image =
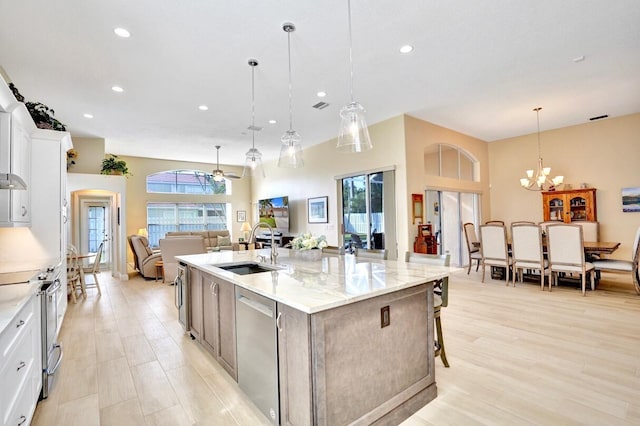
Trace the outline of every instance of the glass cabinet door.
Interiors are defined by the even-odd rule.
[[[569,203],[570,201],[570,213],[571,221],[587,221],[587,209],[586,211],[587,204],[586,199],[577,195],[576,197],[570,198]]]
[[[549,208],[550,216],[549,220],[554,221],[563,221],[564,202],[562,198],[552,198],[549,202]]]

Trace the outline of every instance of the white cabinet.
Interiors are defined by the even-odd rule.
[[[28,425],[31,421],[40,392],[42,383],[41,348],[41,334],[39,296],[33,295],[26,304],[10,322],[0,336],[0,386],[0,426],[21,424]]]
[[[10,173],[18,176],[23,179],[27,186],[27,190],[0,190],[0,226],[29,226],[31,221],[30,189],[31,179],[31,138],[30,133],[35,127],[32,122],[26,121],[25,116],[30,120],[24,105],[20,104],[14,108],[12,112],[0,112],[0,173]]]

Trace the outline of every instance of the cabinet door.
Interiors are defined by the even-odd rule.
[[[30,190],[31,182],[30,178],[31,166],[31,139],[26,129],[16,120],[14,120],[11,133],[11,149],[12,173],[16,174],[22,178],[27,185],[27,190],[19,190],[11,191],[11,204],[10,221],[17,223],[29,223],[31,219],[30,216]]]
[[[200,341],[201,337],[203,316],[202,291],[202,274],[197,268],[190,268],[189,275],[189,295],[191,307],[190,311],[189,326],[190,333],[196,340]]]
[[[310,347],[310,324],[309,315],[278,303],[277,308],[278,315],[277,319],[278,331],[278,356],[280,399],[280,420],[282,425],[313,425],[312,402],[311,356]]]
[[[203,308],[202,317],[203,322],[202,333],[202,345],[217,358],[218,356],[218,304],[218,284],[211,275],[202,273],[202,304]]]
[[[218,361],[229,374],[237,381],[237,358],[236,351],[235,292],[234,284],[220,279],[216,279],[217,283],[218,311],[219,341],[218,340],[219,356]]]
[[[558,194],[559,195],[545,195],[544,221],[564,221],[565,215],[564,209],[565,207],[565,199],[562,195]]]

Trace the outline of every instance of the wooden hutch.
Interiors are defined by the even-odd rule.
[[[596,188],[585,188],[583,189],[557,191],[550,191],[542,192],[543,211],[544,221],[560,221],[567,223],[578,221],[597,221]]]

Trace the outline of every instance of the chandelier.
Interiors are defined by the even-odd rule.
[[[564,176],[557,176],[553,178],[548,177],[551,173],[551,167],[543,167],[543,162],[541,154],[540,133],[539,116],[539,112],[543,107],[537,107],[532,110],[536,111],[537,119],[537,130],[538,152],[538,161],[537,170],[530,169],[525,172],[528,177],[520,179],[521,186],[526,189],[534,191],[553,190],[558,186],[563,183]]]

